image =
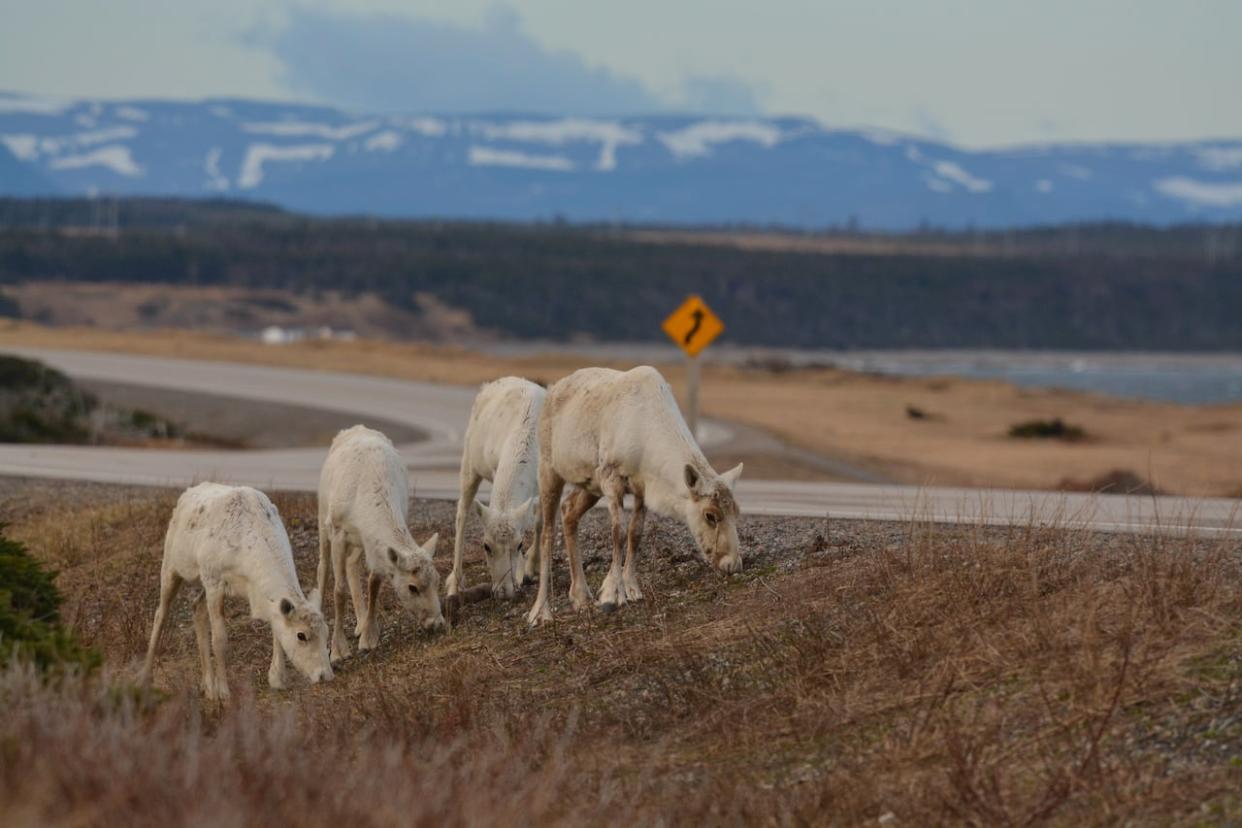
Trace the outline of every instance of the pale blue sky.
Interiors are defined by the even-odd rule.
[[[534,0],[506,5],[487,0],[442,2],[369,0],[216,0],[206,3],[129,0],[0,0],[0,89],[59,96],[154,97],[240,96],[328,102],[360,110],[513,110],[617,114],[675,111],[809,115],[833,126],[872,126],[932,136],[971,146],[1078,140],[1150,141],[1242,136],[1242,3],[1231,0],[1030,0],[928,0],[765,0],[761,2],[650,0],[601,3],[584,0]]]

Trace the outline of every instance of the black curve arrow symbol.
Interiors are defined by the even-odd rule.
[[[693,337],[700,329],[705,315],[703,309],[696,309],[691,313],[694,319],[694,323],[692,327],[685,336],[683,342],[684,345],[689,345]]]

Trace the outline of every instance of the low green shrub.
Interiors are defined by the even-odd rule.
[[[0,354],[0,443],[48,443],[79,444],[91,442],[120,443],[151,438],[173,438],[181,436],[181,428],[157,414],[143,409],[129,409],[103,403],[93,394],[80,388],[73,380],[61,372],[38,361]]]
[[[1068,424],[1058,417],[1050,420],[1031,420],[1013,425],[1009,431],[1009,436],[1013,438],[1034,439],[1057,439],[1069,441],[1075,441],[1085,439],[1087,435],[1084,429],[1078,426]]]
[[[42,670],[72,664],[88,670],[99,664],[98,654],[80,645],[75,636],[61,625],[59,611],[63,599],[54,582],[54,575],[33,558],[22,544],[5,536],[4,525],[0,523],[0,668],[17,659],[30,660]]]

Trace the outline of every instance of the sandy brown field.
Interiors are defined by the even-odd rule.
[[[427,295],[416,296],[420,313],[400,309],[372,294],[347,295],[329,291],[311,295],[282,290],[218,286],[207,287],[179,285],[36,281],[6,286],[4,292],[19,304],[23,317],[58,326],[79,325],[113,330],[188,329],[225,333],[241,330],[258,331],[270,325],[314,329],[323,325],[352,331],[365,336],[441,339],[475,332],[467,313],[450,310]]]
[[[200,702],[188,595],[177,603],[151,698],[124,690],[143,651],[155,602],[163,533],[175,492],[0,479],[0,519],[43,560],[59,569],[68,623],[105,656],[104,678],[44,689],[18,670],[0,676],[0,812],[6,825],[312,825],[605,824],[974,825],[1225,824],[1242,818],[1242,549],[1233,544],[1058,531],[748,518],[740,528],[748,568],[729,580],[697,561],[684,528],[656,519],[645,540],[639,575],[647,600],[609,616],[569,611],[561,563],[556,624],[530,632],[521,621],[530,591],[516,605],[488,602],[467,607],[454,631],[432,638],[416,632],[384,592],[382,645],[341,664],[334,682],[273,693],[264,684],[271,637],[237,602],[229,603],[233,706],[225,710]],[[312,579],[317,545],[312,497],[277,495],[303,583]],[[604,570],[605,515],[592,513],[582,524],[588,579],[597,587]],[[417,502],[411,520],[416,538],[451,529],[451,503]],[[477,580],[482,570],[472,530],[468,572]]]
[[[1069,482],[1088,483],[1119,469],[1151,481],[1162,491],[1191,495],[1237,496],[1242,490],[1242,405],[1192,406],[1125,400],[1074,392],[1022,389],[1003,382],[956,379],[905,379],[867,375],[831,369],[791,371],[777,374],[707,363],[704,368],[702,407],[706,414],[763,429],[794,446],[867,469],[896,481],[918,484],[1056,488]],[[53,328],[12,322],[0,324],[0,344],[92,349],[348,371],[470,385],[510,373],[552,382],[587,361],[568,353],[502,358],[451,347],[374,340],[306,342],[287,346],[265,346],[235,337],[183,332],[117,332],[77,328]],[[1006,433],[1016,422],[1057,417],[1087,430],[1088,438],[1077,442],[1012,439]],[[680,395],[684,376],[681,364],[660,365]],[[929,416],[915,421],[907,415],[909,405],[921,409]]]

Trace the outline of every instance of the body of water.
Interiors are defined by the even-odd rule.
[[[756,360],[782,361],[794,365],[828,364],[851,370],[907,376],[952,376],[1006,380],[1020,386],[1081,390],[1127,398],[1162,400],[1186,404],[1209,404],[1242,402],[1242,354],[1109,353],[977,351],[828,351],[746,348],[723,344],[713,346],[702,356],[706,362],[744,363]],[[583,343],[510,342],[483,344],[482,349],[507,356],[562,351],[605,359],[660,364],[681,360],[680,351],[671,345],[651,343]]]
[[[1129,398],[1162,400],[1186,404],[1210,404],[1242,401],[1242,355],[1017,353],[1003,352],[869,352],[856,354],[838,354],[834,363],[844,368],[908,376],[944,375],[1005,380],[1020,386],[1073,389]]]

